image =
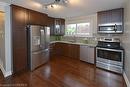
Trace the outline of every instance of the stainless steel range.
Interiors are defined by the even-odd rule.
[[[120,41],[113,38],[109,39],[111,38],[107,39],[103,39],[99,41],[98,40],[98,44],[96,48],[96,65],[97,67],[112,71],[118,73],[122,73],[123,69],[124,54],[124,50],[123,49],[120,45]]]

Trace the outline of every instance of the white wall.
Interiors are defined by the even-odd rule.
[[[11,67],[12,66],[11,61],[11,56],[12,58],[11,53],[11,30],[10,15],[10,8],[9,4],[8,4],[1,2],[0,3],[0,10],[4,12],[5,12],[5,34],[4,35],[5,39],[4,37],[5,41],[5,59],[0,61],[5,63],[3,64],[5,65],[1,65],[0,63],[0,67],[5,77],[6,77],[12,74]]]
[[[130,87],[130,0],[127,0],[124,10],[124,19],[125,17],[124,21],[125,19],[124,28],[124,33],[122,39],[123,46],[125,49],[125,74],[127,78],[125,78],[126,81],[129,86],[127,87]]]

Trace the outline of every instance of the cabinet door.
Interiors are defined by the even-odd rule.
[[[50,51],[50,56],[51,58],[54,57],[55,53],[54,54],[54,49],[55,43],[52,43],[52,45],[51,43],[49,47]]]
[[[61,23],[60,19],[55,19],[55,23],[54,32],[55,35],[60,35],[61,33]]]
[[[69,57],[76,59],[80,58],[79,57],[79,45],[71,44],[69,44]]]
[[[55,19],[51,17],[48,17],[47,24],[48,27],[50,27],[50,35],[54,35],[54,21]]]
[[[68,44],[64,43],[62,43],[62,49],[61,47],[62,51],[62,56],[66,56],[67,58],[68,54]]]
[[[65,35],[65,19],[61,19],[61,35]]]
[[[122,8],[120,9],[116,9],[111,11],[112,13],[112,19],[111,17],[112,22],[116,23],[120,23],[123,22],[123,9]]]
[[[64,44],[65,43],[57,43],[57,48],[58,50],[57,51],[59,56],[63,56],[64,48],[63,50],[64,46],[63,48]]]
[[[39,25],[43,25],[42,22],[42,14],[38,12],[31,10],[29,10],[29,24],[32,24],[37,25],[35,24]]]
[[[107,13],[105,12],[98,12],[98,24],[106,23],[107,19]]]
[[[48,18],[47,14],[42,13],[42,20],[41,18],[42,22],[43,27],[44,25],[47,26],[47,22]]]
[[[79,52],[80,48],[79,50],[79,45],[73,45],[72,49],[73,48],[74,49],[73,53],[74,51],[73,56],[73,58],[78,59],[79,59]]]
[[[12,36],[13,40],[12,38],[13,44],[13,73],[16,73],[23,70],[28,68],[27,65],[27,44],[26,40],[27,42],[26,37],[26,29],[25,31],[24,27],[13,27],[17,29],[11,33],[14,35]]]
[[[60,18],[55,18],[55,23],[54,34],[57,35],[64,35],[65,33],[65,20]]]
[[[26,25],[28,22],[28,10],[24,8],[18,6],[12,5],[11,4],[12,12],[12,27],[17,26],[26,26]]]
[[[120,9],[115,9],[111,10],[98,12],[98,24],[102,24],[111,23],[122,23],[123,21],[123,8],[118,8]]]
[[[62,43],[55,43],[54,48],[53,46],[53,51],[56,56],[61,56],[62,54]]]
[[[58,43],[55,43],[54,48],[53,46],[53,51],[55,56],[59,54],[58,51],[59,47],[58,49]]]

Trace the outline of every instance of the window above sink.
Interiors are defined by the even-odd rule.
[[[92,36],[91,29],[91,27],[90,24],[91,26],[90,22],[86,22],[84,23],[80,23],[72,24],[68,24],[66,25],[65,34],[67,36],[79,36],[77,37],[86,36],[84,37],[88,36]]]

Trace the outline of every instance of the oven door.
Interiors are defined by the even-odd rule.
[[[96,55],[97,61],[103,62],[108,64],[112,64],[122,66],[123,64],[123,50],[109,49],[105,48],[101,48],[97,47],[96,50]]]

